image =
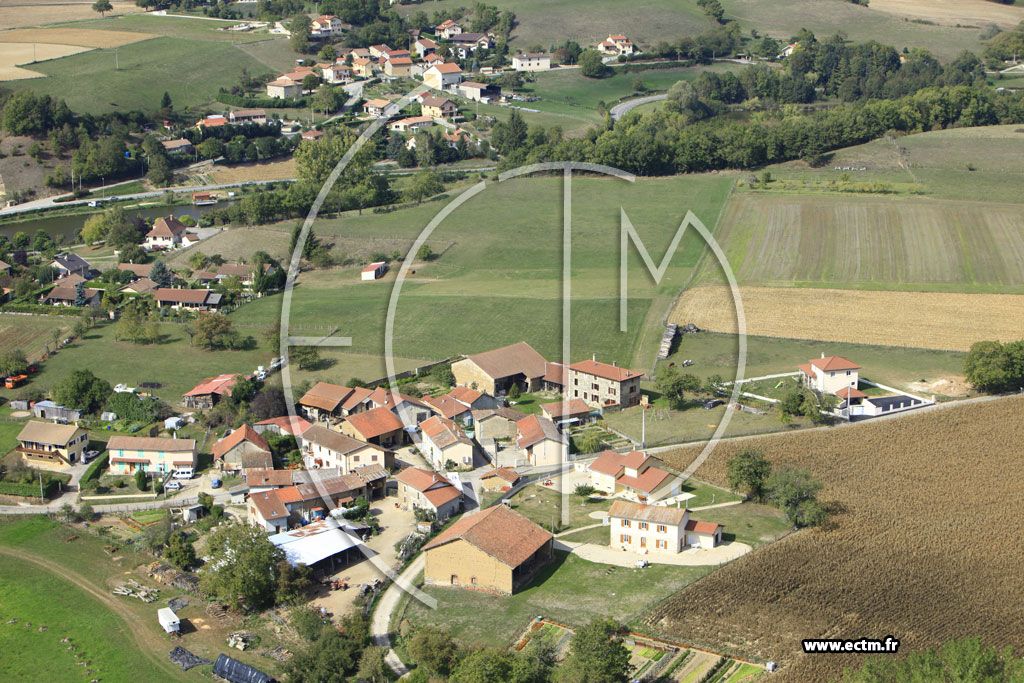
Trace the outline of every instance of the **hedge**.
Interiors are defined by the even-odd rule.
[[[306,97],[283,99],[264,97],[245,97],[232,94],[226,91],[221,91],[216,95],[216,100],[221,103],[233,106],[249,108],[305,108],[308,102]]]
[[[71,316],[80,315],[89,309],[85,307],[44,305],[38,304],[27,304],[9,303],[0,307],[4,311],[8,312],[25,313],[59,316]]]
[[[4,481],[0,481],[0,494],[27,497],[38,497],[40,492],[38,481],[31,483],[21,483]],[[57,479],[51,478],[43,481],[43,492],[45,497],[48,498],[55,492],[61,482]]]
[[[102,470],[106,468],[108,463],[109,453],[105,451],[101,456],[97,457],[90,465],[85,472],[79,482],[79,488],[84,489],[86,484],[94,480],[98,481]]]

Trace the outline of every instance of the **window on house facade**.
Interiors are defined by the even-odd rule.
[[[622,526],[628,528],[631,526],[631,520],[625,519],[623,520],[622,521]]]
[[[638,527],[642,530],[647,530],[648,528],[648,523],[646,522],[640,522]]]
[[[631,543],[631,536],[629,535],[623,534],[621,535],[620,536],[620,542],[626,544]]]
[[[614,388],[609,388],[609,394],[613,396],[616,395],[616,389]]]
[[[664,525],[658,525],[656,530],[660,533],[666,533],[668,528]]]
[[[592,383],[592,390],[597,391],[600,389],[599,384],[595,383]]]

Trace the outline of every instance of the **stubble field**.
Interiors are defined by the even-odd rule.
[[[800,640],[806,638],[883,638],[890,634],[901,640],[900,653],[941,644],[954,637],[981,636],[986,645],[1024,647],[1024,604],[1020,600],[1020,559],[1024,554],[1024,538],[1011,529],[1024,515],[1024,499],[1020,494],[1024,465],[1017,448],[1022,396],[964,404],[855,426],[722,442],[696,474],[714,483],[725,483],[728,457],[742,448],[759,448],[776,465],[790,465],[807,470],[825,484],[818,498],[836,510],[826,529],[802,531],[730,563],[664,601],[647,619],[648,626],[665,635],[747,657],[780,662],[779,681],[829,680],[864,661],[857,655],[803,655]],[[684,468],[699,451],[691,447],[658,455],[675,467]]]
[[[748,334],[770,337],[964,351],[974,342],[994,339],[1006,342],[1024,338],[1024,296],[1013,295],[754,287],[740,287]],[[699,286],[683,292],[668,320],[682,324],[692,322],[702,329],[716,332],[735,333],[738,328],[730,289],[720,286]]]

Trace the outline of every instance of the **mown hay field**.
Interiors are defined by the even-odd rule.
[[[25,43],[6,43],[0,42],[0,81],[24,79],[44,77],[44,74],[17,66],[37,61],[55,59],[85,51],[90,48],[72,45],[41,44]]]
[[[52,2],[35,0],[34,4],[27,4],[22,0],[1,0],[0,5],[0,27],[13,28],[25,26],[36,26],[45,24],[95,18],[97,15],[89,2],[71,3],[64,0]],[[116,0],[112,0],[113,10],[107,16],[141,13],[146,9],[136,6],[134,2]]]
[[[993,23],[1005,29],[1011,29],[1024,19],[1024,8],[990,2],[979,2],[973,0],[872,0],[870,8],[875,11],[911,19],[922,19],[946,26],[959,26],[963,25],[986,26]]]
[[[837,286],[855,288],[1014,292],[1024,293],[1024,233],[1021,229],[1019,205],[919,199],[738,194],[730,201],[715,233],[738,280],[743,284]],[[703,279],[720,282],[718,262],[706,261]]]
[[[779,681],[818,681],[835,679],[845,667],[860,666],[863,655],[803,655],[800,641],[805,638],[884,638],[889,634],[901,640],[900,653],[938,645],[954,637],[980,636],[986,645],[1024,647],[1024,603],[1019,599],[1024,542],[1018,523],[1024,516],[1024,499],[1020,492],[1024,464],[1018,444],[1023,397],[1017,396],[955,405],[851,426],[722,442],[696,473],[705,480],[724,485],[728,458],[743,448],[759,448],[776,466],[789,465],[804,469],[825,484],[818,498],[836,510],[826,528],[801,531],[730,563],[664,601],[646,620],[648,628],[668,636],[740,656],[780,662]],[[658,455],[671,465],[684,469],[700,450],[696,446]]]
[[[150,34],[125,31],[76,28],[24,28],[11,31],[0,33],[0,42],[34,43],[65,44],[96,48],[112,48],[153,38],[157,34]]]
[[[1024,296],[1013,295],[754,287],[740,287],[748,335],[945,350],[966,351],[976,341],[989,340],[1012,341],[1024,338]],[[736,315],[730,290],[723,286],[698,286],[683,293],[669,317],[669,321],[681,324],[692,322],[702,329],[716,332],[737,333]]]

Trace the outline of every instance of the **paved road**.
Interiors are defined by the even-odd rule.
[[[667,94],[662,94],[654,95],[637,98],[626,101],[612,107],[609,112],[613,121],[618,120],[634,108],[643,104],[652,102],[666,100]]]

